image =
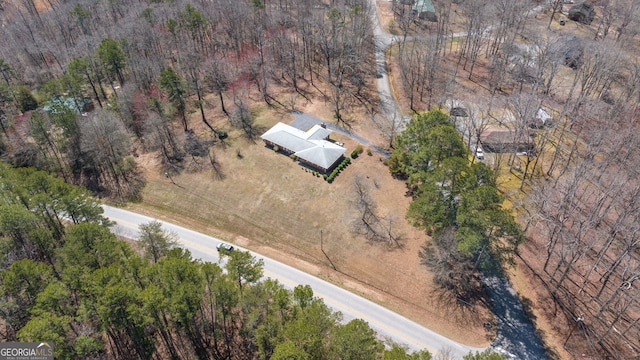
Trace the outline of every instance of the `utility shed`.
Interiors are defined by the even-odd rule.
[[[545,126],[550,126],[553,120],[552,116],[549,114],[547,110],[543,108],[539,108],[535,117],[536,118],[527,125],[532,128],[542,128]]]
[[[320,125],[315,125],[308,130],[304,131],[283,123],[279,122],[261,136],[264,142],[269,146],[278,146],[279,150],[287,154],[294,154],[301,162],[317,169],[323,172],[330,170],[342,157],[346,150],[345,148],[327,140],[332,131]]]

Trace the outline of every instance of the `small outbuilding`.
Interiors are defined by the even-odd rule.
[[[538,129],[542,128],[546,126],[551,126],[553,119],[551,115],[549,113],[545,108],[539,108],[535,117],[532,122],[527,123],[529,127]]]
[[[464,107],[458,106],[454,107],[452,107],[450,111],[450,116],[457,117],[467,117],[469,116],[467,111]]]
[[[308,130],[304,131],[283,123],[279,122],[261,136],[266,145],[273,147],[277,146],[279,150],[287,154],[294,154],[300,162],[325,173],[332,169],[343,156],[346,149],[328,140],[332,131],[321,125],[315,125]]]
[[[589,0],[588,0],[580,4],[577,4],[571,7],[568,13],[568,18],[572,20],[586,25],[590,25],[593,20],[595,16],[595,11],[593,3]]]

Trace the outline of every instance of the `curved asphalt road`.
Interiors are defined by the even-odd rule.
[[[520,300],[507,279],[492,277],[486,277],[483,282],[498,322],[498,334],[491,347],[509,359],[520,360],[541,360],[549,358],[543,344],[534,327],[524,311]],[[373,27],[378,91],[382,108],[390,122],[401,118],[405,124],[409,119],[402,115],[393,96],[388,75],[385,50],[390,45],[402,39],[385,31],[381,26],[377,13],[376,0],[371,0],[372,7],[371,18]],[[547,0],[529,11],[526,15],[529,16],[541,11],[551,3]],[[465,32],[449,34],[448,37],[454,38],[466,36]],[[404,39],[411,42],[417,38],[412,36]],[[490,30],[495,26],[489,26],[486,31]]]
[[[406,345],[412,352],[426,349],[435,355],[445,353],[458,360],[471,351],[481,351],[485,349],[468,347],[436,333],[388,309],[316,277],[264,256],[252,252],[252,255],[264,261],[264,276],[277,280],[285,286],[291,289],[299,284],[311,286],[315,296],[322,298],[327,305],[343,314],[345,320],[360,318],[368,322],[373,329],[381,336],[397,343]],[[487,279],[486,284],[500,323],[499,336],[493,347],[510,358],[529,359],[542,359],[546,356],[533,327],[528,319],[521,319],[521,305],[509,285],[498,279]],[[374,6],[372,17],[374,26],[375,54],[378,77],[377,86],[383,110],[389,119],[398,119],[402,117],[391,91],[386,64],[385,49],[391,44],[397,41],[397,37],[385,32],[380,25],[375,8],[375,0],[371,0]],[[211,262],[221,262],[215,247],[221,240],[166,222],[160,221],[165,229],[176,233],[181,246],[191,252],[193,258]],[[116,223],[112,229],[114,233],[133,239],[138,238],[138,225],[152,221],[151,217],[104,205],[104,215]],[[452,34],[453,38],[462,34]],[[514,341],[514,336],[521,341]],[[496,301],[501,297],[504,301]]]
[[[480,351],[484,349],[465,346],[432,331],[402,316],[379,305],[316,277],[264,256],[252,252],[256,258],[264,260],[264,276],[277,280],[285,286],[291,289],[299,284],[311,286],[315,296],[322,298],[326,304],[335,310],[341,312],[345,320],[360,318],[368,322],[373,329],[377,331],[379,335],[405,345],[412,351],[426,349],[435,355],[445,351],[459,359],[470,351]],[[163,224],[163,228],[176,233],[181,247],[189,250],[193,258],[211,262],[221,262],[215,247],[221,240],[166,222],[158,220]],[[149,222],[155,219],[129,211],[104,205],[104,216],[117,223],[111,230],[116,234],[134,239],[138,238],[138,225]]]

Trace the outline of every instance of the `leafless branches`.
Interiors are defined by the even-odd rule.
[[[373,199],[371,193],[371,188],[366,178],[358,174],[354,180],[352,188],[353,189],[352,202],[354,208],[357,212],[357,217],[353,223],[354,232],[365,237],[369,241],[375,243],[384,243],[389,249],[402,247],[402,235],[396,230],[397,220],[393,215],[381,216]]]
[[[444,229],[433,236],[432,242],[425,245],[421,251],[420,255],[423,264],[427,266],[432,272],[434,277],[433,281],[446,293],[446,297],[456,297],[464,299],[470,299],[477,298],[477,295],[482,292],[482,287],[479,273],[475,267],[474,262],[472,258],[461,253],[457,248],[458,241],[453,227]]]
[[[536,218],[532,223],[536,232],[542,232],[540,237],[535,236],[546,251],[539,273],[546,282],[560,309],[570,317],[582,313],[582,337],[572,334],[567,340],[572,347],[574,342],[586,342],[619,358],[633,356],[639,352],[637,317],[640,312],[638,297],[640,273],[640,259],[637,249],[640,244],[640,186],[636,164],[640,159],[633,149],[640,144],[640,139],[632,129],[635,125],[631,122],[616,121],[608,116],[619,113],[600,111],[593,114],[589,123],[582,125],[582,136],[576,143],[563,171],[557,173],[555,181],[536,184],[529,199]],[[630,116],[625,111],[616,116]]]

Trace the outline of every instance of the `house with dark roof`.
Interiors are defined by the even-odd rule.
[[[530,153],[536,150],[533,140],[529,131],[516,131],[504,128],[488,128],[484,130],[480,136],[480,142],[485,151],[497,153]]]
[[[279,122],[261,136],[267,146],[277,146],[279,150],[287,154],[294,154],[299,161],[324,173],[328,172],[343,156],[347,149],[327,140],[332,131],[321,125],[315,125],[308,130],[304,131],[283,123]]]

